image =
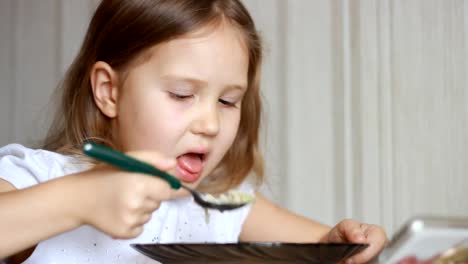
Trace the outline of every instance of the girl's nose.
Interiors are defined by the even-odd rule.
[[[218,134],[220,127],[220,123],[218,110],[216,106],[206,106],[197,113],[192,123],[191,127],[192,133],[197,134],[201,134],[207,136],[215,136]]]

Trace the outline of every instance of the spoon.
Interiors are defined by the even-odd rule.
[[[84,154],[127,171],[148,174],[162,178],[164,180],[170,184],[171,188],[176,190],[182,188],[190,192],[197,204],[206,209],[215,209],[221,211],[233,210],[241,207],[251,202],[253,198],[248,198],[241,202],[217,201],[209,194],[203,194],[194,190],[193,189],[182,184],[179,179],[165,172],[161,171],[155,167],[147,163],[141,161],[115,150],[93,142],[86,142],[83,146],[83,150]],[[246,197],[248,194],[239,193],[239,195]]]

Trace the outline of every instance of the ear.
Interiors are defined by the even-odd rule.
[[[108,117],[113,118],[117,116],[117,107],[118,85],[118,74],[114,71],[110,65],[105,62],[99,61],[93,65],[91,70],[90,77],[91,84],[95,103],[102,113]]]

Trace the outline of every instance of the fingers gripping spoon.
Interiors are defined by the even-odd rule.
[[[134,158],[115,150],[99,144],[91,142],[84,143],[83,150],[84,154],[106,163],[127,171],[147,174],[159,177],[169,183],[172,189],[176,190],[182,188],[190,192],[197,204],[206,209],[213,209],[221,211],[231,210],[239,208],[253,201],[254,199],[253,195],[232,191],[227,194],[222,194],[219,199],[209,194],[204,194],[182,184],[179,179],[165,172],[164,172],[149,164]]]

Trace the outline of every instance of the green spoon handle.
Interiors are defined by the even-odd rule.
[[[99,144],[91,142],[88,142],[83,145],[83,150],[84,154],[127,171],[148,174],[153,175],[159,177],[168,182],[173,189],[179,189],[181,185],[180,181],[175,177],[165,172],[161,171],[155,167],[151,165],[136,159],[125,154],[115,150]]]

